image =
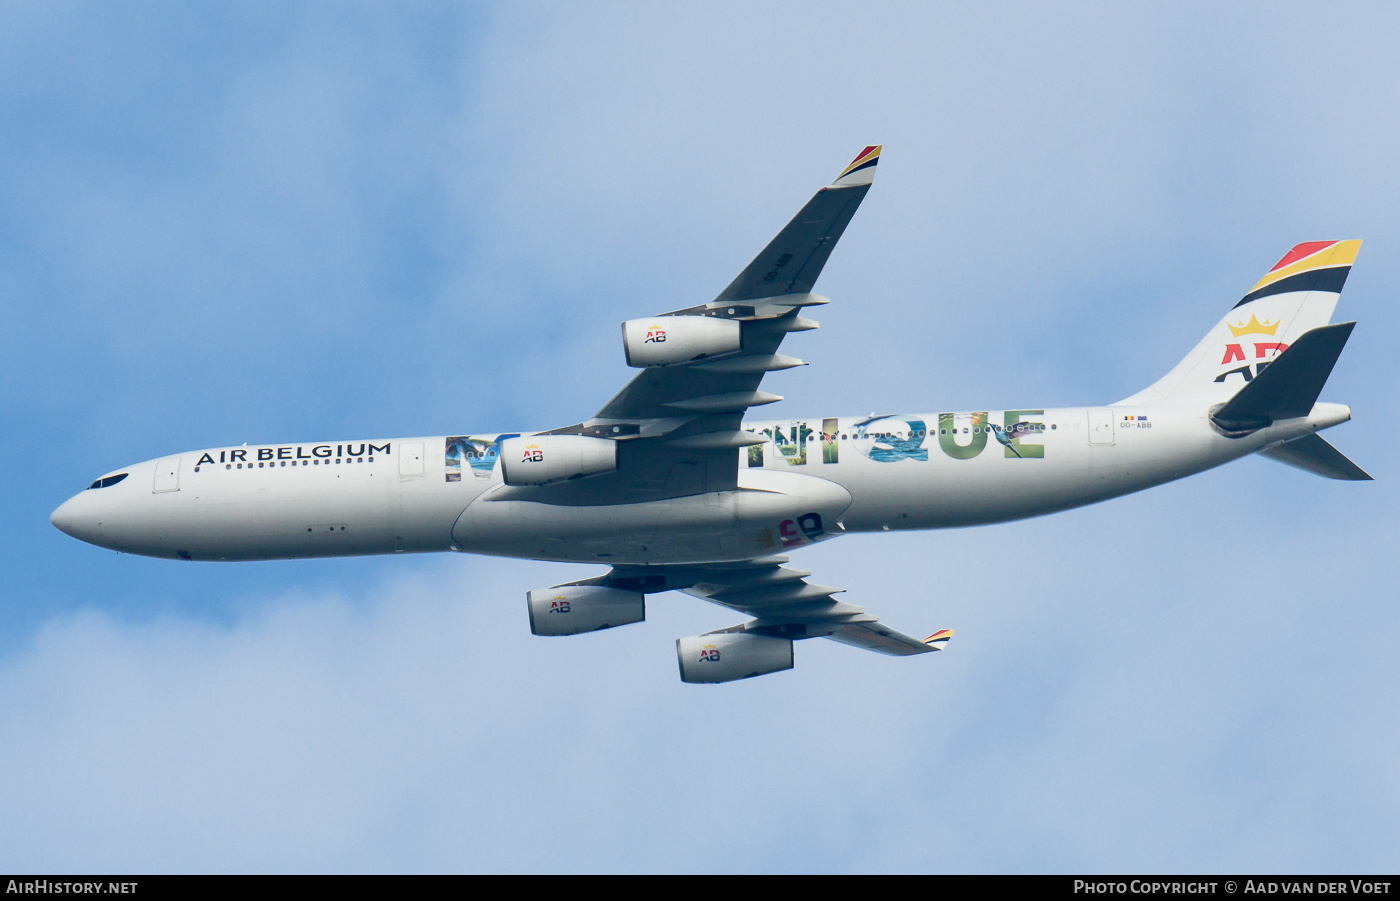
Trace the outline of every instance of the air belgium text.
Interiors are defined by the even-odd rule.
[[[219,451],[217,460],[212,456],[213,452],[205,452],[197,462],[197,466],[209,464],[277,460],[308,460],[319,458],[372,456],[376,453],[387,456],[391,451],[391,443],[387,442],[381,445],[366,442],[330,445],[239,448]]]

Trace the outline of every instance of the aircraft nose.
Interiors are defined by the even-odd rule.
[[[77,511],[77,496],[61,504],[51,515],[50,519],[52,524],[61,531],[73,537],[82,539],[83,535],[78,534],[81,527],[82,518]]]

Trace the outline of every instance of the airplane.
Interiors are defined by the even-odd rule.
[[[1316,400],[1356,323],[1329,323],[1361,241],[1308,241],[1289,250],[1168,374],[1133,396],[1100,406],[794,418],[746,423],[747,411],[782,399],[759,388],[766,374],[806,364],[778,350],[789,334],[819,327],[806,313],[830,300],[812,292],[823,266],[872,184],[882,147],[872,144],[815,195],[739,275],[711,301],[621,324],[625,362],[640,371],[590,419],[546,431],[277,443],[189,451],[126,466],[103,475],[55,510],[51,522],[71,537],[121,552],[199,562],[446,551],[609,566],[605,574],[526,593],[531,631],[537,635],[571,635],[644,621],[647,595],[676,589],[749,616],[734,627],[676,640],[680,677],[686,683],[720,683],[792,669],[796,640],[820,637],[891,656],[943,650],[954,633],[946,628],[922,639],[898,632],[789,563],[789,553],[847,534],[984,525],[1044,515],[1143,490],[1256,453],[1334,480],[1371,478],[1317,433],[1351,419],[1349,406]]]

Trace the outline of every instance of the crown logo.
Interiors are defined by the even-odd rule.
[[[1238,326],[1226,322],[1234,337],[1252,333],[1264,334],[1274,336],[1279,322],[1261,323],[1252,313],[1249,322],[1242,323]]]

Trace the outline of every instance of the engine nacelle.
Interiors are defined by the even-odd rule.
[[[503,478],[506,484],[512,486],[535,486],[617,470],[617,445],[615,441],[579,435],[537,435],[511,438],[501,442],[500,455]]]
[[[718,633],[677,639],[677,651],[682,681],[688,683],[719,683],[743,679],[793,668],[793,640],[750,633]]]
[[[737,352],[741,349],[741,327],[739,321],[705,316],[664,316],[648,319],[625,321],[622,325],[627,366],[639,368],[663,366]]]
[[[572,635],[644,621],[645,617],[644,593],[599,586],[565,586],[527,592],[527,600],[532,634],[543,636]]]

